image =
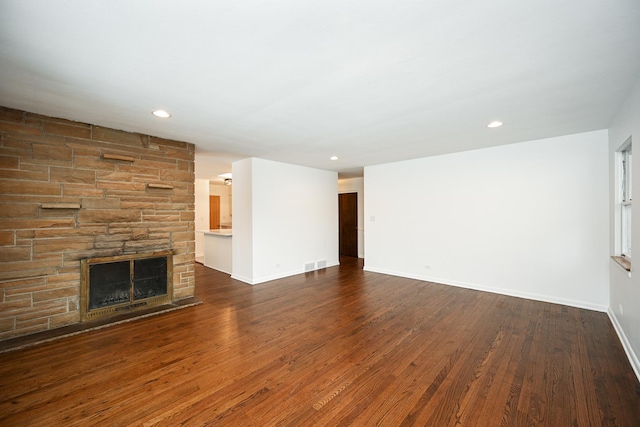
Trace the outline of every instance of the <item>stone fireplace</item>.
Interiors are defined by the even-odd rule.
[[[84,322],[110,311],[119,313],[166,301],[175,303],[194,296],[195,235],[194,230],[194,162],[195,148],[192,144],[0,107],[0,341]],[[97,278],[107,275],[101,260],[118,263],[114,270],[125,276],[156,268],[148,267],[145,255],[166,251],[166,296],[159,295],[157,280],[147,277],[119,282],[106,295],[95,291],[82,296],[83,259]],[[164,265],[159,274],[164,277]]]
[[[81,259],[81,284],[80,307],[81,322],[109,317],[124,311],[134,311],[149,307],[172,302],[173,288],[173,258],[171,250],[153,253]]]

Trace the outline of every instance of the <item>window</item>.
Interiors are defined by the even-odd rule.
[[[631,137],[629,138],[621,147],[618,151],[618,198],[617,202],[619,206],[619,254],[630,261],[632,254],[632,241],[631,237],[632,219],[632,151]]]

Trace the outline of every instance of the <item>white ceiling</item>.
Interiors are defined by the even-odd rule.
[[[0,105],[38,113],[195,143],[198,153],[214,152],[207,157],[221,164],[249,156],[337,171],[344,177],[361,174],[363,166],[606,128],[640,74],[640,1],[636,0],[423,0],[234,0],[90,0],[0,0]],[[151,116],[151,111],[162,107],[174,116],[164,120]],[[196,172],[200,175],[229,171],[208,166]],[[485,125],[497,118],[506,124],[499,129],[488,129]]]

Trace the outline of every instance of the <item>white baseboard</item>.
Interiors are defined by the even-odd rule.
[[[228,271],[218,268],[214,267],[203,262],[202,264],[206,267],[213,269],[217,271],[219,271],[223,273],[231,275],[231,273],[232,272]]]
[[[231,277],[233,279],[238,280],[251,285],[255,285],[271,281],[288,277],[296,275],[301,274],[309,273],[314,271],[318,271],[318,269],[309,272],[305,272],[304,269],[299,269],[286,272],[280,273],[268,276],[264,276],[256,279],[251,279],[239,276],[232,274]],[[327,264],[326,268],[332,267],[340,265],[339,261],[335,261]]]
[[[256,284],[252,279],[242,276],[240,276],[233,274],[232,273],[230,277],[235,280],[237,280],[250,285],[254,285]]]
[[[614,312],[613,312],[609,306],[607,313],[618,336],[622,344],[623,348],[636,375],[636,376],[640,382],[640,361],[635,353],[628,340],[625,334],[623,329],[619,323],[617,318]]]

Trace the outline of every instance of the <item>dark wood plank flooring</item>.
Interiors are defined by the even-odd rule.
[[[202,304],[0,355],[0,426],[277,426],[512,426],[640,426],[640,387],[606,314],[569,307],[365,272],[359,259],[343,258],[341,266],[250,287],[197,264],[196,293]]]

